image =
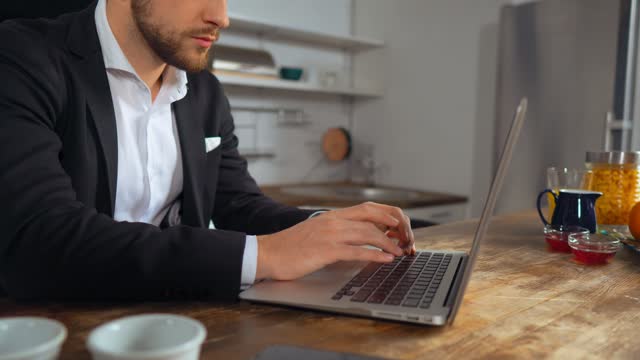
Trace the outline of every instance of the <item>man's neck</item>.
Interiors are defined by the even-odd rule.
[[[151,91],[152,99],[154,101],[160,90],[162,83],[162,74],[166,68],[167,64],[159,58],[146,41],[133,21],[130,8],[126,8],[114,1],[107,1],[106,6],[106,11],[108,23],[119,45],[127,59],[138,75],[145,83]]]

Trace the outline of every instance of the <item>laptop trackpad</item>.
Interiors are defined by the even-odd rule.
[[[328,300],[332,294],[338,290],[355,276],[368,262],[337,262],[304,277],[293,281],[274,281],[268,280],[257,284],[240,294],[240,298],[245,300],[260,301],[272,301],[280,303],[298,303],[307,299],[324,299]]]

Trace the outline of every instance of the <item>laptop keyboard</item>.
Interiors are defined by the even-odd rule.
[[[386,264],[376,263],[370,263],[366,266],[338,292],[331,299],[340,300],[345,297],[350,297],[350,301],[361,303],[382,304],[394,306],[429,308],[444,276],[446,270],[452,258],[451,254],[421,252],[414,256],[396,257],[394,261]]]

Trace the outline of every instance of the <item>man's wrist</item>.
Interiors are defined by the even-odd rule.
[[[271,277],[271,272],[269,268],[270,264],[269,259],[269,235],[263,235],[257,237],[257,241],[258,253],[256,275],[255,280],[258,281],[266,279]]]

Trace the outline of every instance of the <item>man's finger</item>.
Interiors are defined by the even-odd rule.
[[[402,245],[407,246],[413,243],[413,237],[409,217],[404,214],[404,212],[400,208],[383,204],[369,202],[350,209],[362,208],[365,214],[385,214],[395,219],[397,222],[397,226],[388,226],[391,228],[398,228],[400,236],[399,238]],[[355,215],[362,215],[362,212],[356,212]],[[353,220],[367,220],[365,219],[360,219],[356,218]]]
[[[393,261],[395,257],[391,254],[387,253],[377,250],[369,249],[357,246],[344,246],[340,251],[339,260],[346,261],[363,261],[372,262],[387,263]]]
[[[408,240],[403,240],[403,236],[401,235],[401,231],[398,229],[389,229],[386,233],[387,236],[391,238],[398,239],[398,246],[402,248],[406,256],[407,255],[413,255],[416,253],[415,244],[415,240],[413,232],[409,226],[408,230],[409,234]],[[406,222],[410,222],[409,218],[405,214]]]
[[[405,253],[410,253],[414,243],[409,217],[405,215],[400,208],[387,205],[369,202],[357,206],[336,211],[335,216],[344,219],[359,221],[365,221],[370,222],[376,225],[380,231],[385,232],[392,229],[397,230],[399,245],[405,249]]]
[[[398,231],[396,230],[391,229],[385,232],[386,236],[393,239],[400,239],[400,235]]]
[[[397,256],[401,256],[404,252],[398,245],[372,224],[366,222],[356,221],[347,221],[346,224],[348,230],[343,239],[345,244],[352,245],[356,245],[360,246],[365,245],[371,245]]]
[[[404,250],[404,255],[415,255],[417,251],[415,247],[415,243],[412,244],[404,247],[400,247]],[[399,239],[400,237],[399,233],[398,232],[393,230],[390,230],[386,232],[387,237],[391,238],[392,239]],[[398,245],[400,245],[399,242],[398,240]]]
[[[343,218],[349,220],[371,222],[378,225],[382,225],[388,228],[395,228],[400,226],[402,219],[392,215],[387,209],[379,204],[369,202],[345,209],[339,210],[336,212]],[[382,227],[381,230],[385,230]]]
[[[399,235],[400,245],[402,247],[406,246],[412,243],[411,236],[411,228],[410,221],[409,217],[405,215],[403,211],[399,208],[386,205],[379,205],[385,207],[388,212],[394,217],[399,220],[398,231]]]
[[[415,236],[411,226],[410,218],[406,215],[405,215],[407,223],[408,221],[409,227],[410,243],[408,247],[410,247],[410,254],[413,255],[416,253],[415,242]]]

